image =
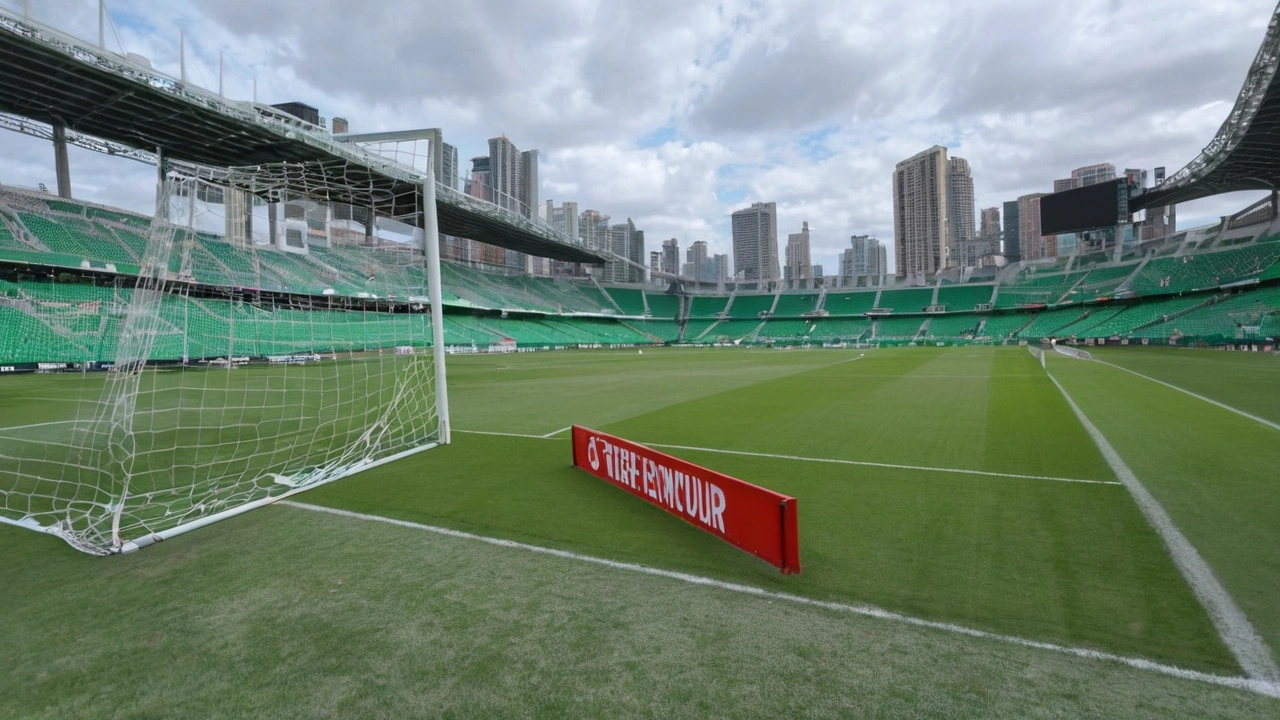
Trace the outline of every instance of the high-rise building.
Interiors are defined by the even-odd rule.
[[[622,283],[642,283],[645,279],[645,255],[643,231],[637,229],[629,217],[626,222],[609,226],[607,233],[609,252],[626,259],[605,262],[603,280],[607,282]]]
[[[522,152],[505,136],[489,139],[490,183],[494,203],[528,218],[533,217],[533,213],[538,204],[538,154],[536,150]]]
[[[710,270],[706,275],[705,279],[709,281],[719,282],[729,278],[730,260],[728,254],[714,254],[709,261]]]
[[[1003,227],[1001,235],[1002,241],[1002,252],[1009,262],[1016,262],[1021,260],[1019,202],[1016,200],[1003,202]]]
[[[683,267],[682,275],[700,280],[708,279],[707,275],[711,272],[711,267],[708,252],[708,244],[704,241],[694,241],[686,251],[686,261]]]
[[[868,235],[853,235],[850,239],[850,247],[841,252],[839,259],[839,285],[848,287],[881,285],[886,272],[887,250],[876,238]]]
[[[493,201],[491,162],[489,156],[472,157],[472,167],[470,181],[466,192],[473,197],[488,201]]]
[[[1001,234],[1000,217],[1000,207],[989,207],[981,210],[979,232],[978,237],[983,238],[995,238],[998,240]]]
[[[948,199],[948,216],[950,227],[951,247],[955,248],[974,239],[976,231],[974,187],[970,166],[966,159],[958,157],[949,158],[949,174],[947,191]]]
[[[578,206],[576,202],[564,201],[559,208],[555,206],[552,200],[547,200],[545,206],[545,220],[552,228],[565,236],[576,240],[580,237],[579,230],[579,219]],[[581,276],[584,272],[581,264],[561,261],[551,261],[551,274],[555,276]]]
[[[898,277],[931,275],[949,266],[952,238],[949,216],[953,204],[949,199],[949,188],[951,184],[951,165],[948,161],[946,147],[935,146],[897,164],[893,177],[893,193],[896,273]]]
[[[813,278],[810,254],[810,237],[808,223],[804,221],[800,232],[789,234],[785,254],[784,278],[789,281],[801,281]]]
[[[1060,192],[1072,189],[1076,187],[1074,178],[1066,178],[1062,179],[1056,179],[1053,183],[1053,192]]]
[[[582,212],[579,218],[579,236],[588,248],[595,250],[608,250],[608,232],[610,216],[604,214],[591,208]]]
[[[662,270],[663,253],[659,251],[650,251],[649,256],[650,277],[656,279],[658,273]]]
[[[671,238],[662,242],[661,259],[661,263],[657,269],[662,272],[674,275],[680,274],[679,244],[677,238]]]
[[[1074,169],[1070,175],[1073,182],[1073,187],[1083,187],[1109,181],[1116,178],[1115,166],[1109,163],[1102,163]]]
[[[734,276],[746,282],[757,282],[762,288],[779,280],[776,202],[756,202],[749,207],[733,212],[731,217],[733,249]]]
[[[1057,256],[1057,236],[1042,236],[1041,231],[1040,199],[1048,193],[1034,193],[1018,198],[1019,244],[1021,260],[1033,260]]]
[[[459,157],[457,148],[451,144],[441,142],[442,153],[441,164],[437,180],[451,189],[457,190],[460,174]]]

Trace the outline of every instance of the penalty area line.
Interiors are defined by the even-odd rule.
[[[664,443],[639,442],[639,444],[655,448],[672,449],[793,461],[871,467],[901,470],[921,471],[1016,479],[1115,486],[1120,486],[1124,483],[1116,481],[1007,473],[969,469],[911,465],[828,458],[822,458],[733,450],[729,450]],[[453,432],[458,433],[531,439],[561,439],[554,436],[571,429],[567,427],[551,433],[539,435],[486,431],[453,429]]]
[[[1280,424],[1249,413],[1208,397],[1196,393],[1150,376],[1135,371],[1116,364],[1096,359],[1095,362],[1114,368],[1182,393],[1194,398],[1218,407],[1268,427],[1274,430],[1280,431]]]
[[[519,550],[697,585],[762,598],[888,621],[1088,659],[1116,663],[1181,679],[1197,681],[1243,690],[1270,697],[1280,698],[1280,682],[1236,676],[1224,676],[1181,668],[1145,659],[1040,641],[911,616],[868,605],[858,605],[819,600],[681,572],[613,560],[409,521],[285,500],[273,504],[351,519],[375,522],[501,547]]]
[[[817,458],[746,451],[728,450],[660,443],[640,443],[654,447],[746,456],[819,463],[838,464],[917,471],[924,471],[954,474],[963,474],[1004,478],[1119,486],[1122,482],[1101,480],[1018,474],[955,468],[947,468],[826,458]]]

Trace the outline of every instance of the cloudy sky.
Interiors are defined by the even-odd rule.
[[[979,209],[1050,187],[1053,179],[1094,162],[1174,172],[1196,156],[1226,117],[1275,9],[1273,0],[865,0],[854,2],[794,0],[363,0],[108,0],[107,47],[147,55],[157,69],[177,76],[179,27],[186,30],[189,80],[216,90],[219,50],[225,53],[225,93],[248,100],[255,76],[260,102],[305,101],[327,117],[346,116],[356,132],[440,126],[464,159],[487,152],[486,139],[503,133],[522,149],[540,149],[541,197],[634,219],[654,250],[664,238],[709,242],[714,252],[729,252],[729,212],[757,200],[778,202],[780,244],[807,219],[812,229],[814,261],[831,271],[850,234],[870,233],[892,243],[891,176],[894,163],[937,143],[971,162]],[[77,151],[72,156],[73,191],[82,198],[147,210],[153,199],[152,169]],[[0,135],[0,183],[55,186],[49,144],[7,133]],[[29,0],[35,18],[96,42],[96,0]],[[1185,228],[1240,209],[1257,196],[1237,193],[1180,206],[1179,223]],[[0,5],[21,10],[23,0],[0,0]]]

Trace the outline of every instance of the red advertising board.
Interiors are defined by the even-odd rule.
[[[800,573],[797,514],[797,504],[795,499],[653,450],[633,442],[576,425],[572,429],[574,465],[676,516],[777,567],[785,574]]]

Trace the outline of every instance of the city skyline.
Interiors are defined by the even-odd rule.
[[[349,121],[352,132],[440,126],[464,159],[487,153],[487,139],[505,134],[523,147],[539,147],[539,196],[607,210],[658,237],[708,241],[712,254],[729,252],[731,211],[758,201],[776,202],[779,224],[788,229],[810,220],[813,263],[832,267],[851,233],[892,237],[892,200],[885,186],[894,163],[925,146],[944,145],[971,163],[977,207],[990,207],[1035,192],[1047,192],[1073,168],[1099,163],[1176,172],[1202,149],[1226,117],[1269,19],[1272,3],[1242,1],[1214,7],[1176,0],[1160,6],[1092,4],[1068,7],[1046,2],[939,5],[918,11],[884,2],[832,7],[799,3],[653,5],[620,1],[601,14],[586,3],[532,10],[501,2],[462,16],[429,3],[389,5],[376,17],[337,12],[324,0],[311,12],[296,15],[281,2],[200,4],[112,0],[108,48],[145,55],[161,71],[177,75],[178,27],[201,28],[187,38],[187,72],[194,84],[216,89],[219,51],[226,51],[227,97],[247,100],[255,82],[260,102],[301,100]],[[141,211],[152,201],[153,170],[75,150],[71,156],[76,197]],[[54,186],[48,142],[8,135],[0,175],[7,184]],[[96,39],[96,1],[51,0],[33,4],[36,18],[82,38]],[[1179,206],[1179,226],[1191,227],[1244,208],[1255,196],[1237,194]],[[646,37],[645,47],[607,41],[619,27]],[[978,47],[964,40],[996,25],[1010,30]],[[1089,37],[1089,61],[1082,61],[1075,37]],[[858,67],[856,84],[832,82]],[[290,18],[267,30],[262,15]],[[1,5],[21,12],[21,0],[0,0]],[[395,26],[369,25],[396,16]],[[580,16],[582,24],[552,20]]]

